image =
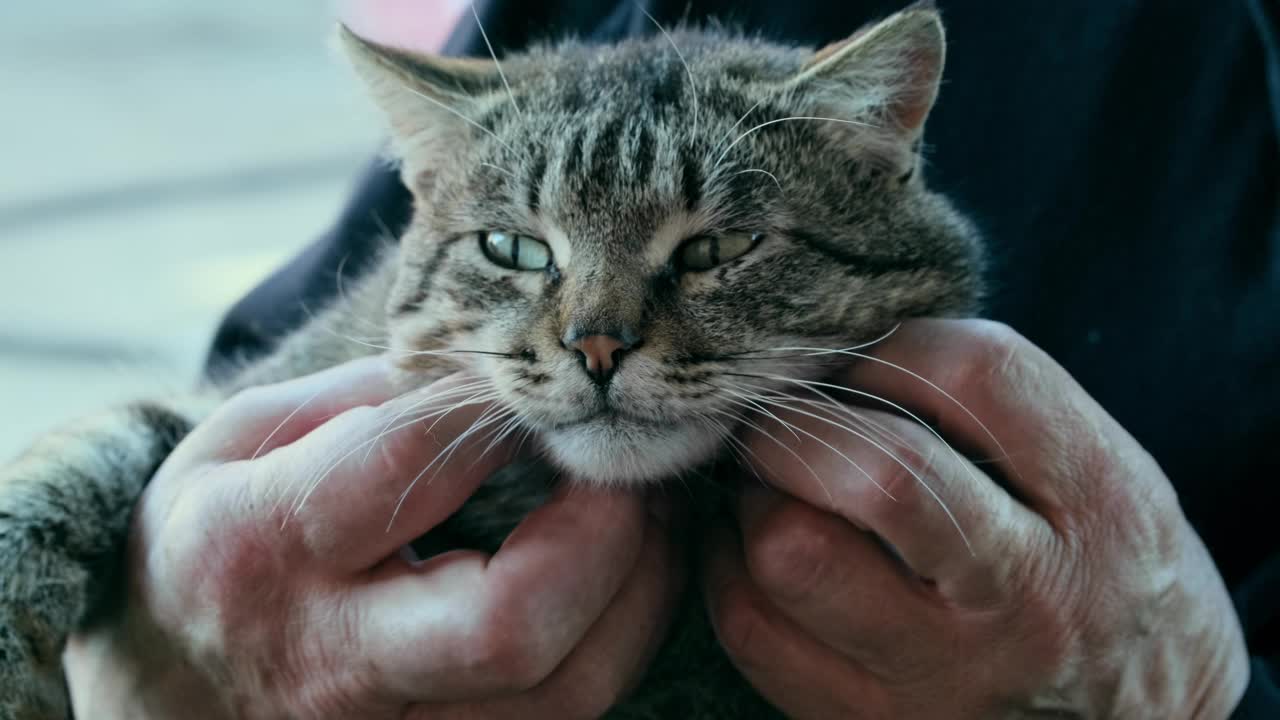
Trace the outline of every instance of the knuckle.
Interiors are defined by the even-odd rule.
[[[866,518],[872,530],[890,526],[901,526],[919,517],[923,500],[920,477],[924,477],[924,472],[918,469],[931,466],[926,462],[922,462],[914,452],[906,451],[899,453],[900,462],[889,462],[877,481],[880,485],[867,481],[853,499],[859,504],[858,514]]]
[[[538,652],[527,644],[508,640],[489,643],[479,659],[479,669],[503,692],[516,693],[525,692],[537,686],[551,673],[555,666],[540,660]]]
[[[797,601],[819,594],[832,566],[833,540],[823,524],[814,521],[813,512],[795,503],[784,503],[770,511],[753,533],[745,539],[745,551],[747,564],[750,574],[768,595],[786,600]]]
[[[1020,346],[1026,342],[1022,335],[1012,327],[1002,322],[986,319],[976,319],[971,321],[971,325],[975,339],[981,347],[997,350],[1007,349]]]
[[[215,606],[224,610],[251,605],[258,593],[246,593],[245,589],[278,587],[287,575],[282,545],[279,534],[271,532],[250,509],[251,493],[246,483],[226,483],[210,487],[207,492],[188,493],[169,519],[170,526],[180,533],[174,544],[179,548],[174,558],[190,575],[189,587]]]
[[[216,554],[211,552],[213,567],[208,577],[213,591],[210,595],[222,608],[234,607],[253,602],[244,591],[248,588],[261,588],[280,581],[284,573],[274,545],[264,539],[261,533],[251,530],[240,532],[232,529]]]
[[[1003,376],[1019,367],[1029,346],[1028,341],[1008,325],[994,321],[974,321],[971,351],[963,354],[957,373],[956,382],[963,384],[971,383],[986,384],[991,378]]]
[[[1006,594],[996,616],[1010,636],[1016,637],[1028,654],[1044,667],[1057,667],[1078,652],[1079,630],[1086,626],[1081,615],[1088,604],[1080,604],[1078,597],[1089,594],[1090,581],[1080,571],[1053,533],[1046,532],[1037,537],[1024,538],[1022,551],[1007,554],[1016,561],[1005,579]],[[1096,607],[1086,612],[1097,612]]]
[[[410,468],[406,458],[406,448],[402,439],[404,436],[402,432],[400,435],[381,439],[377,441],[376,446],[377,467],[382,476],[388,478],[411,478]],[[415,465],[414,474],[419,470]]]
[[[1080,632],[1084,626],[1075,622],[1070,613],[1064,610],[1059,601],[1042,594],[1033,594],[1023,598],[1025,604],[1020,624],[1014,626],[1013,633],[1021,636],[1020,640],[1029,657],[1035,658],[1045,668],[1061,667],[1079,654],[1081,641]]]
[[[511,615],[492,613],[481,626],[472,658],[468,664],[478,676],[486,677],[500,692],[515,693],[525,692],[540,684],[553,672],[561,658],[548,647],[549,643],[530,625],[513,621]]]

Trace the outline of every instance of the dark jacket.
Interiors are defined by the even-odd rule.
[[[1186,514],[1209,548],[1235,598],[1253,658],[1250,689],[1235,718],[1280,718],[1280,400],[1280,8],[1273,0],[1232,0],[1204,3],[1158,0],[1030,2],[1009,0],[961,3],[940,1],[950,40],[945,82],[927,130],[928,181],[977,221],[989,243],[993,260],[987,316],[1007,322],[1053,356],[1154,455],[1177,488]],[[510,49],[569,32],[601,41],[656,31],[640,9],[641,4],[666,24],[713,17],[780,41],[817,46],[844,37],[864,23],[902,7],[903,1],[733,0],[560,0],[535,3],[497,0],[477,3],[494,47]],[[230,358],[261,353],[329,296],[339,262],[352,275],[369,259],[380,225],[400,227],[409,215],[408,195],[389,170],[373,167],[333,230],[235,307],[217,336],[209,367],[215,374]],[[448,48],[456,54],[487,55],[470,15],[465,15]]]

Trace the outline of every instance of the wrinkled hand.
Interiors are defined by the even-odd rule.
[[[774,420],[746,439],[773,491],[750,479],[740,507],[741,535],[724,528],[710,548],[707,578],[709,604],[719,637],[740,669],[765,696],[797,718],[990,718],[1039,716],[1103,718],[1225,718],[1243,694],[1249,671],[1242,633],[1220,576],[1179,507],[1174,491],[1154,460],[1049,357],[1007,328],[982,321],[909,322],[874,350],[874,357],[914,370],[938,388],[879,362],[863,360],[833,382],[890,399],[926,421],[961,452],[958,457],[927,429],[889,412],[855,408],[867,423],[794,401],[778,418],[794,425],[796,437]],[[992,460],[977,465],[963,456]]]
[[[162,467],[139,503],[128,560],[132,585],[124,617],[72,642],[66,661],[78,717],[245,718],[595,717],[638,680],[665,629],[680,582],[663,512],[638,497],[585,491],[561,494],[525,520],[496,555],[457,550],[415,566],[397,556],[401,547],[451,515],[490,473],[512,457],[512,447],[470,440],[460,443],[438,477],[426,474],[396,511],[402,493],[418,472],[475,422],[483,407],[469,407],[392,431],[368,454],[364,441],[415,416],[388,424],[425,394],[394,398],[385,362],[373,358],[292,382],[247,391],[229,401],[185,440]],[[453,377],[426,391],[441,394],[460,387]]]

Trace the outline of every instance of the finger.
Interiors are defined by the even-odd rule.
[[[355,606],[359,652],[373,672],[368,683],[400,702],[443,702],[525,691],[541,683],[559,666],[604,612],[636,565],[644,541],[646,513],[642,497],[580,488],[560,488],[554,498],[526,519],[492,558],[473,552],[438,555],[417,568],[395,566],[356,593]]]
[[[1038,519],[967,461],[918,424],[886,413],[862,409],[806,411],[780,408],[771,419],[764,419],[744,439],[769,482],[789,494],[868,529],[890,544],[916,574],[934,580],[954,598],[986,598],[1002,586],[1011,548],[1023,547]]]
[[[843,375],[840,382],[868,394],[887,398],[925,419],[947,437],[974,454],[993,460],[997,469],[1034,508],[1073,506],[1090,491],[1080,483],[1096,473],[1070,471],[1076,466],[1099,456],[1098,449],[1114,447],[1117,439],[1129,437],[1050,356],[1007,327],[986,321],[925,319],[908,322]],[[1037,472],[1035,468],[1050,468],[1053,472]]]
[[[935,622],[935,592],[918,578],[911,576],[872,536],[858,530],[842,519],[767,488],[752,486],[744,489],[740,514],[745,567],[754,585],[787,617],[817,640],[865,666],[888,674],[910,648],[936,646],[940,630]]]
[[[193,432],[184,451],[201,460],[239,460],[263,455],[302,436],[330,418],[350,408],[383,403],[397,394],[386,357],[378,355],[343,364],[318,373],[280,383],[253,387],[241,391],[225,402]]]
[[[267,521],[278,522],[287,537],[296,538],[312,557],[332,562],[335,567],[350,570],[366,570],[443,521],[459,507],[487,477],[513,459],[516,443],[502,432],[511,413],[493,405],[459,401],[453,390],[467,381],[455,375],[411,396],[373,408],[357,408],[333,419],[300,440],[256,461],[250,493]]]
[[[885,718],[885,698],[873,675],[810,636],[786,618],[752,582],[744,564],[741,546],[731,532],[722,527],[712,530],[707,546],[704,580],[709,615],[718,638],[733,663],[760,693],[791,718]]]
[[[681,527],[669,528],[667,521],[651,517],[645,528],[644,544],[634,570],[598,621],[592,626],[580,643],[546,680],[526,692],[467,705],[461,717],[576,718],[601,717],[639,681],[666,637],[685,579],[683,545],[680,540]],[[435,718],[455,717],[443,707],[435,704],[415,708],[408,717]]]

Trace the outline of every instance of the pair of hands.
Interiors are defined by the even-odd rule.
[[[1225,718],[1242,694],[1249,673],[1241,631],[1220,577],[1155,462],[1048,357],[1006,328],[981,321],[910,322],[873,351],[880,362],[860,362],[836,382],[885,397],[925,419],[967,456],[989,458],[1008,490],[923,427],[887,413],[858,409],[876,428],[856,435],[804,410],[777,411],[744,437],[748,457],[773,489],[747,479],[735,527],[707,528],[702,581],[717,634],[739,669],[765,696],[792,717],[976,718],[1062,714],[1075,717]],[[681,520],[663,498],[573,490],[530,515],[496,554],[454,551],[417,565],[400,560],[396,550],[452,513],[514,451],[482,441],[458,443],[443,477],[419,483],[387,526],[407,484],[477,417],[478,408],[444,415],[424,443],[421,424],[390,432],[368,457],[365,442],[416,400],[394,397],[383,360],[373,359],[235,397],[192,434],[163,466],[139,504],[130,551],[131,594],[123,619],[74,639],[66,660],[78,716],[224,718],[596,717],[637,683],[658,646],[684,582]],[[885,363],[907,366],[936,385],[905,375]]]

